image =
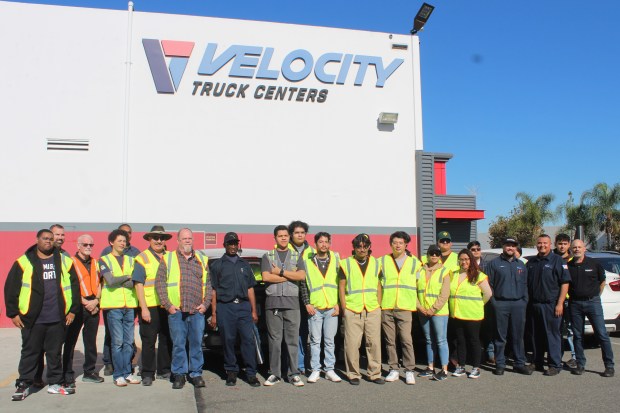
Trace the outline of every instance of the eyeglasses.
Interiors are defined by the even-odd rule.
[[[470,248],[470,251],[474,252],[479,251],[481,251],[481,248],[479,247],[474,247]]]
[[[443,239],[438,242],[444,244],[447,243],[451,243],[451,240],[445,239]]]
[[[81,244],[83,247],[90,248],[91,248],[96,244],[92,243],[83,243]]]
[[[150,237],[150,238],[155,241],[164,241],[167,239],[163,236],[157,235],[153,236]]]
[[[437,257],[441,256],[441,253],[439,252],[432,252],[428,254],[428,255],[432,257],[433,256],[437,256]]]
[[[368,250],[370,247],[371,246],[360,245],[359,246],[355,246],[356,249]]]

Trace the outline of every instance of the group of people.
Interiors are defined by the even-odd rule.
[[[344,326],[345,375],[352,386],[360,384],[360,345],[365,341],[368,380],[377,384],[399,380],[402,366],[406,384],[415,384],[415,360],[412,334],[416,313],[426,341],[427,368],[417,375],[442,382],[450,375],[479,379],[482,347],[495,362],[494,374],[503,375],[507,365],[505,347],[511,342],[514,372],[529,375],[536,369],[555,377],[562,369],[562,325],[563,315],[573,336],[575,359],[572,372],[578,375],[584,373],[583,326],[587,316],[601,344],[606,378],[614,375],[613,352],[603,321],[600,294],[605,284],[605,273],[598,263],[587,257],[584,242],[573,239],[570,250],[563,244],[571,239],[560,233],[553,253],[550,236],[542,235],[537,240],[538,254],[527,261],[520,256],[516,239],[504,238],[502,255],[490,261],[482,261],[480,245],[476,240],[457,253],[453,252],[451,234],[442,230],[421,260],[409,252],[410,235],[400,230],[390,235],[391,254],[373,257],[369,234],[359,234],[352,239],[352,255],[344,259],[331,250],[331,234],[322,231],[314,235],[314,248],[307,243],[308,224],[294,220],[289,226],[279,225],[273,231],[275,246],[261,257],[261,278],[265,285],[265,318],[269,341],[269,375],[262,385],[274,386],[284,378],[297,387],[305,386],[306,358],[309,362],[307,382],[316,383],[322,376],[333,382],[342,381],[335,369],[335,338],[341,318]],[[97,351],[96,340],[101,312],[106,326],[103,354],[104,375],[111,375],[116,386],[135,384],[150,386],[156,378],[170,380],[174,389],[181,389],[188,379],[195,387],[204,387],[202,340],[205,327],[205,313],[211,308],[210,326],[219,329],[223,339],[226,385],[235,387],[240,369],[235,350],[238,336],[248,385],[258,387],[255,325],[259,318],[254,290],[257,280],[249,263],[238,255],[240,239],[234,231],[224,235],[225,254],[211,266],[203,253],[193,249],[193,232],[186,227],[177,232],[177,249],[169,251],[165,243],[173,237],[157,224],[143,236],[150,246],[142,252],[130,245],[132,229],[125,223],[108,235],[108,243],[98,260],[92,256],[94,239],[86,234],[78,236],[76,255],[70,256],[64,249],[64,228],[58,224],[37,233],[36,242],[13,264],[5,284],[6,314],[22,332],[22,348],[13,400],[24,400],[32,386],[43,387],[43,357],[47,365],[48,394],[74,394],[76,387],[72,356],[81,331],[85,353],[83,382],[100,383],[105,380],[95,370]],[[142,345],[140,376],[134,374],[131,362],[135,355],[134,321],[137,314]],[[387,353],[388,375],[381,376],[382,335]],[[533,362],[526,365],[525,343],[532,342]],[[473,366],[468,373],[464,367],[469,360]],[[544,369],[546,352],[548,369]]]

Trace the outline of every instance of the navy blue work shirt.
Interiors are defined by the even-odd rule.
[[[568,269],[561,256],[551,252],[547,255],[542,257],[538,255],[529,259],[526,265],[528,273],[528,289],[530,301],[536,303],[555,303],[559,298],[561,286],[566,283],[570,283],[571,279]]]
[[[244,300],[248,300],[248,289],[254,287],[256,284],[253,271],[249,263],[239,256],[231,257],[225,254],[211,266],[210,278],[212,287],[216,292],[217,296],[217,301],[226,303],[237,299]]]
[[[527,271],[525,264],[520,260],[513,256],[511,261],[504,253],[485,264],[485,272],[488,276],[490,285],[493,293],[493,299],[500,300],[519,300],[528,298]]]

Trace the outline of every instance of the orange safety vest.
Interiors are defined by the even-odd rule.
[[[72,257],[78,278],[82,297],[96,296],[99,288],[99,272],[97,260],[91,257],[91,261],[90,270],[86,268],[84,264],[76,257]]]

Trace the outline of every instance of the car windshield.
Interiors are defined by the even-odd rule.
[[[620,257],[595,257],[597,258],[593,258],[600,264],[601,264],[606,271],[618,274],[620,274]]]

